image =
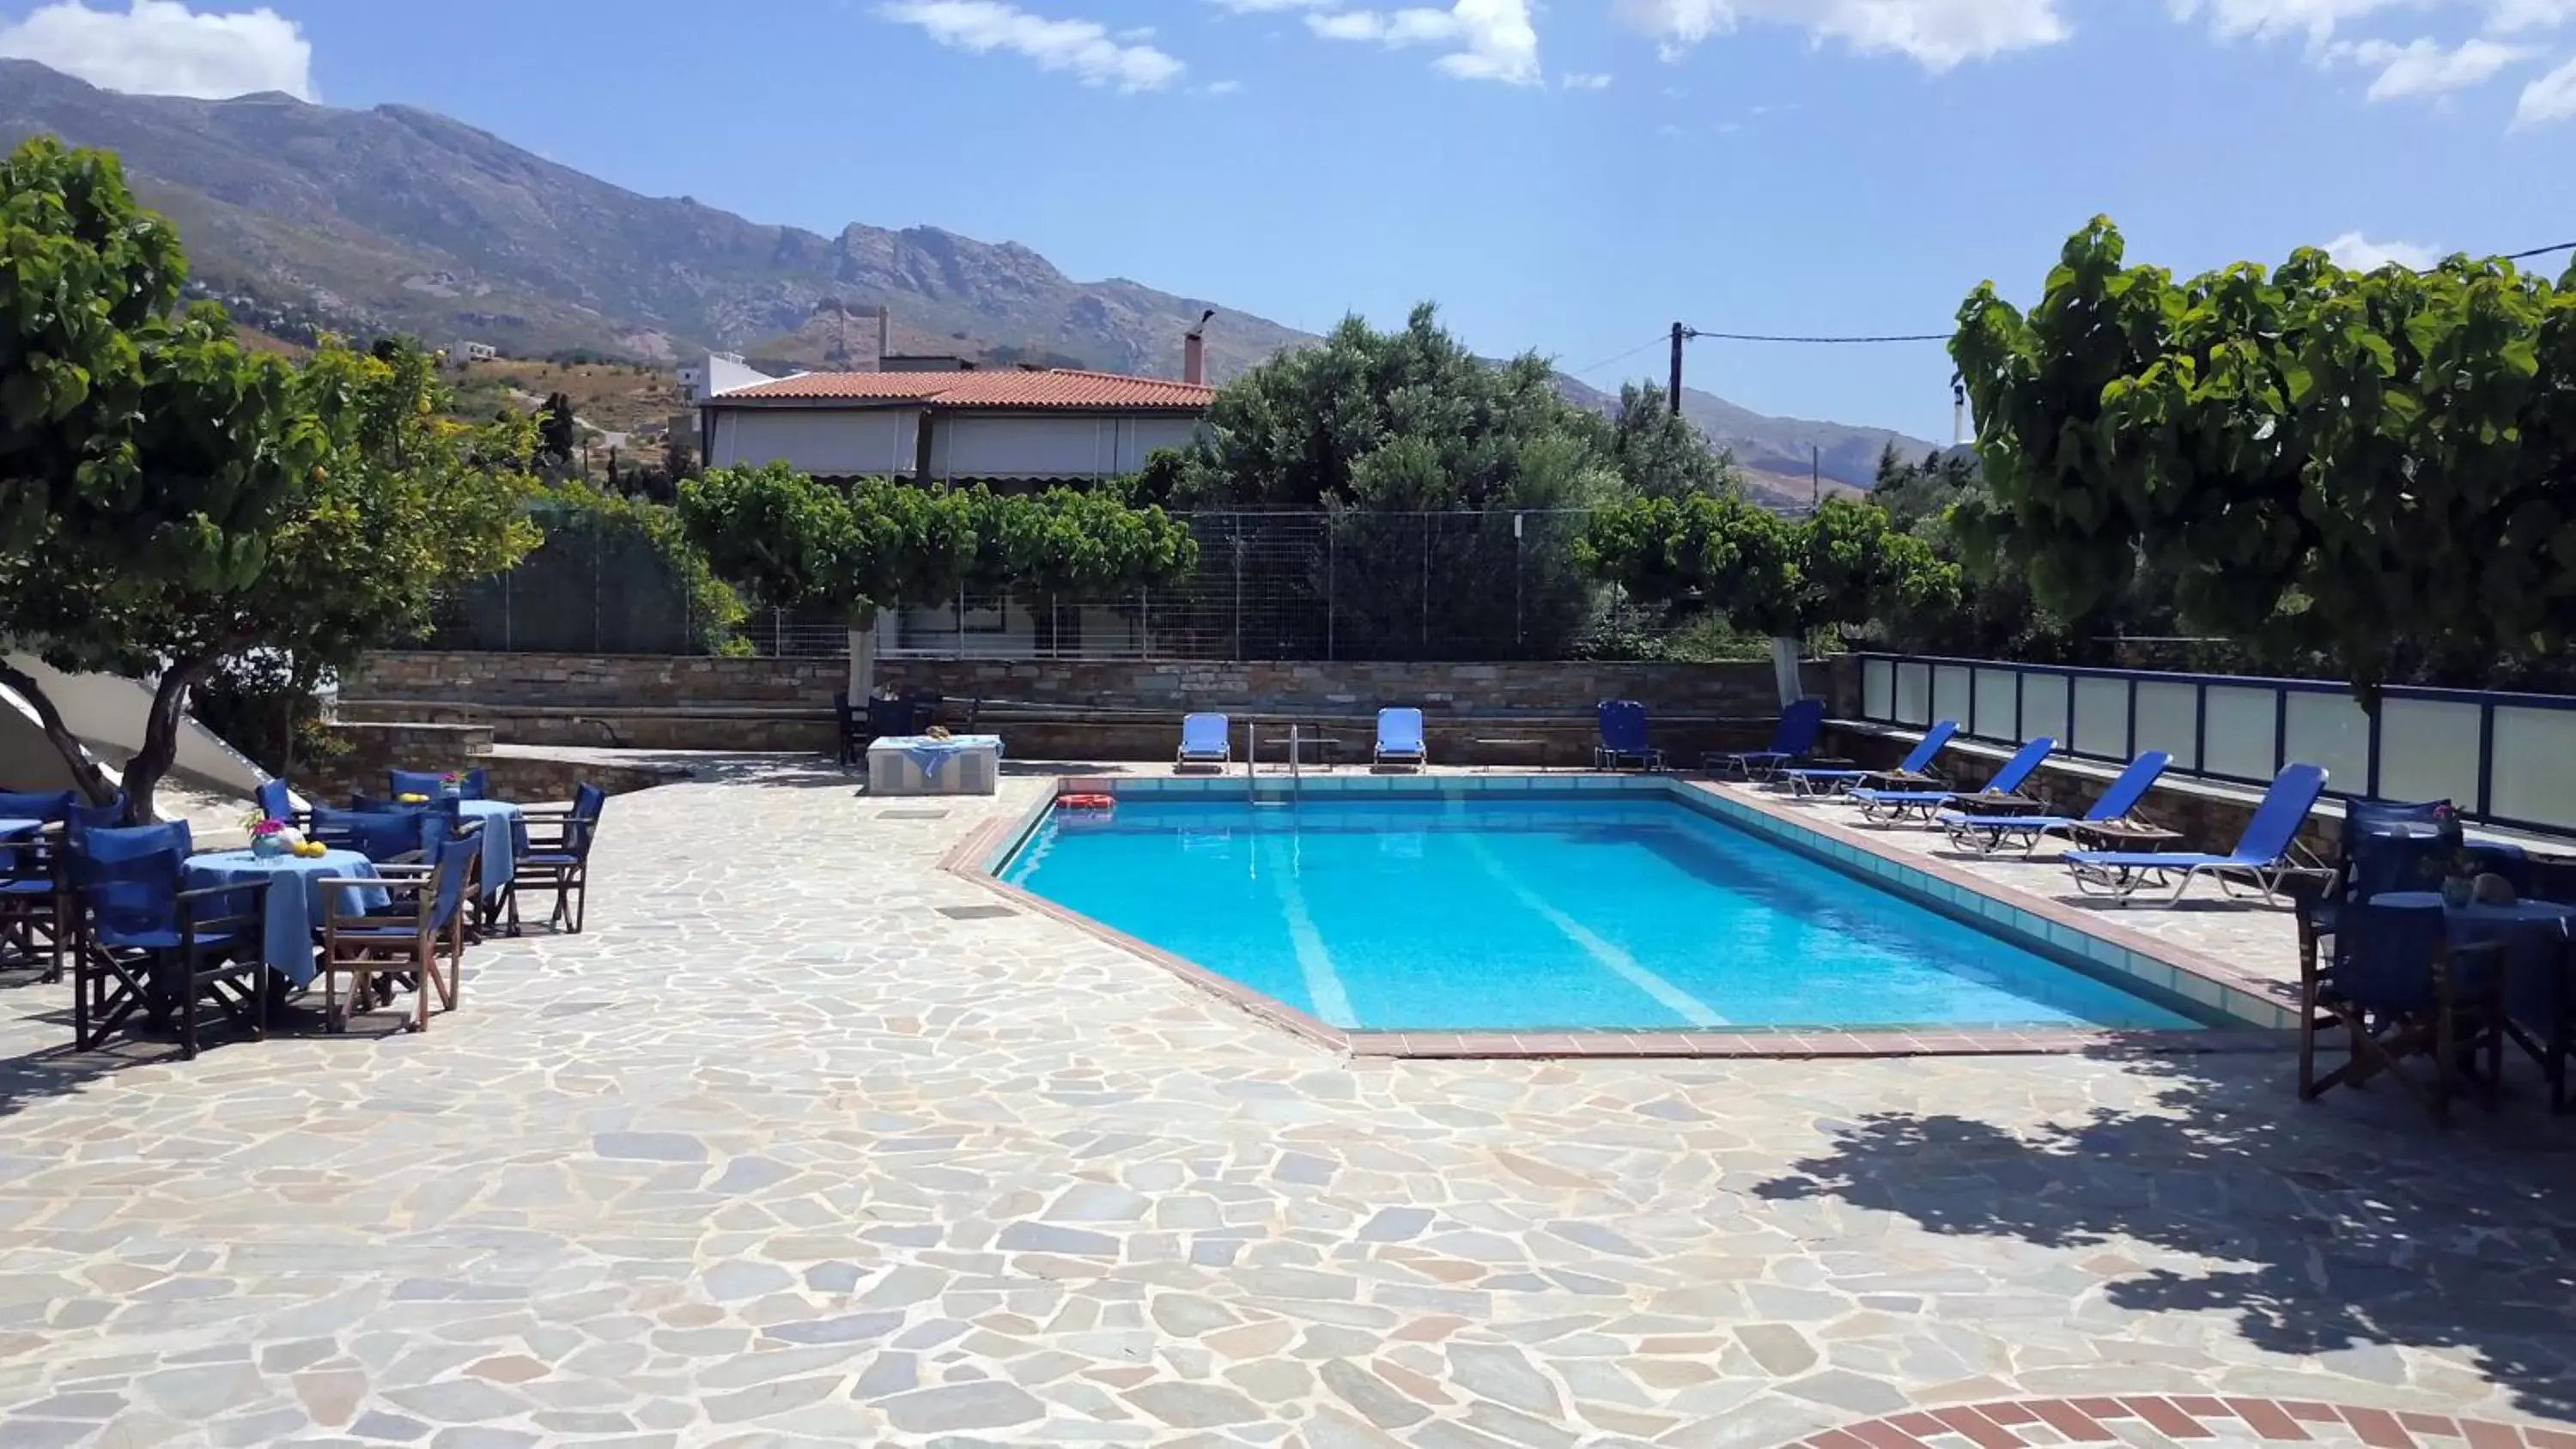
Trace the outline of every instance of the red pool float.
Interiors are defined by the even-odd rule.
[[[1116,798],[1110,794],[1092,793],[1061,795],[1057,802],[1058,808],[1079,811],[1106,811],[1114,808]]]

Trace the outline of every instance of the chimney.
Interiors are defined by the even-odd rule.
[[[1198,323],[1184,335],[1183,382],[1190,384],[1202,384],[1204,380],[1203,333],[1207,324],[1216,314],[1212,308],[1204,312]]]

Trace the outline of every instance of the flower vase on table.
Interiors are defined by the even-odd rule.
[[[294,849],[294,842],[289,840],[285,822],[274,819],[262,819],[251,827],[251,851],[254,856],[265,859],[288,854]]]
[[[2441,889],[2441,894],[2446,906],[2456,909],[2470,906],[2476,899],[2476,878],[2472,876],[2455,874],[2445,877]]]
[[[441,775],[439,792],[442,799],[456,799],[461,797],[464,780],[463,772],[450,770]]]

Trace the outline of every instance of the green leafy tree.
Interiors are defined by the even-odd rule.
[[[557,390],[547,396],[537,416],[537,466],[551,472],[560,472],[568,468],[580,449],[574,405],[567,394]]]
[[[1156,506],[1132,506],[1120,492],[1053,489],[1034,495],[999,495],[982,488],[937,489],[883,478],[844,485],[817,480],[777,462],[760,467],[716,468],[681,484],[679,509],[688,531],[718,571],[770,608],[833,610],[865,629],[880,609],[945,602],[968,587],[1096,597],[1169,584],[1194,567],[1198,551],[1187,529]]]
[[[1640,499],[1594,512],[1579,551],[1596,574],[1642,600],[1683,614],[1714,613],[1744,632],[1800,640],[1821,628],[1859,627],[1878,617],[1954,607],[1958,570],[1936,558],[1926,544],[1893,528],[1884,510],[1847,500],[1829,500],[1807,520],[1786,519],[1733,494]]]
[[[1729,455],[1712,449],[1696,426],[1670,408],[1667,392],[1652,384],[1623,384],[1610,438],[1610,454],[1622,479],[1632,492],[1646,497],[1678,497],[1694,494],[1715,494],[1741,488]]]
[[[1188,451],[1168,494],[1185,506],[1326,510],[1526,509],[1581,506],[1617,492],[1607,424],[1559,395],[1549,363],[1533,353],[1497,365],[1478,358],[1437,324],[1434,307],[1417,306],[1402,329],[1381,333],[1356,316],[1347,318],[1318,346],[1283,352],[1218,390],[1201,445]]]
[[[259,651],[322,667],[422,628],[439,591],[485,567],[505,567],[530,536],[517,517],[518,486],[482,460],[526,454],[524,440],[470,436],[439,419],[433,368],[415,352],[375,358],[328,346],[301,370],[235,346],[229,321],[210,303],[179,311],[185,257],[167,224],[137,208],[112,156],[26,142],[0,168],[0,246],[12,285],[0,288],[0,634],[66,671],[123,673],[151,687],[140,748],[124,765],[122,787],[144,813],[174,758],[190,691],[229,662]],[[77,762],[82,746],[32,677],[0,664],[0,679],[28,701],[57,750]]]
[[[2559,652],[2576,629],[2576,271],[2555,285],[2503,261],[2453,257],[2425,275],[2392,266],[2361,274],[2303,248],[2274,271],[2246,262],[2178,283],[2162,268],[2126,265],[2122,238],[2105,218],[2069,239],[2037,305],[2024,315],[1984,284],[1966,299],[1952,347],[1976,411],[1996,542],[2027,575],[2037,600],[2069,617],[2085,617],[2144,587],[2169,594],[2183,623],[2239,641],[2258,659],[2313,655],[2351,680],[2366,702],[2392,672],[2445,664],[2474,678],[2498,662]]]
[[[188,689],[234,641],[209,636],[200,604],[255,589],[271,563],[272,541],[311,473],[327,470],[336,442],[329,425],[302,412],[296,375],[282,360],[244,353],[211,303],[178,309],[187,266],[175,230],[136,205],[114,157],[34,138],[0,162],[0,295],[0,634],[68,671],[112,670],[155,682],[142,748],[126,771],[126,785],[143,803],[174,751]],[[0,680],[24,698],[67,761],[81,759],[81,744],[33,677],[0,662]]]

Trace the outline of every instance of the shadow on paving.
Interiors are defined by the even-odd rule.
[[[2187,1270],[2145,1267],[2103,1285],[2108,1303],[2131,1312],[2229,1313],[2246,1340],[2274,1354],[2333,1355],[2327,1366],[2352,1377],[2400,1382],[2400,1367],[2375,1347],[2465,1350],[2483,1376],[2510,1391],[2527,1414],[2576,1420],[2576,1117],[2552,1118],[2534,1101],[2536,1073],[2511,1074],[2501,1113],[2455,1103],[2453,1128],[2443,1131],[2393,1083],[2299,1103],[2288,1071],[2240,1058],[2149,1056],[2113,1046],[2096,1053],[2173,1083],[2156,1097],[2163,1113],[2095,1109],[2087,1120],[2017,1132],[1959,1115],[1884,1113],[1836,1126],[1836,1146],[1754,1191],[1771,1200],[1828,1197],[1910,1218],[1933,1233],[2011,1238],[2062,1250],[2126,1239],[2228,1265]]]

